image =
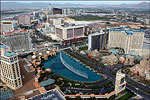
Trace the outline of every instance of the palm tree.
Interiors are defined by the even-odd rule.
[[[96,98],[94,97],[90,97],[90,100],[96,100]]]
[[[76,100],[81,100],[81,97],[80,96],[76,96],[75,99]]]
[[[70,100],[72,99],[68,96],[66,96],[65,98],[66,100]]]

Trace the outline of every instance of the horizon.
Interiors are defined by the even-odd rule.
[[[11,2],[16,3],[14,2],[19,3],[40,3],[38,2],[43,3],[59,4],[86,4],[84,5],[89,4],[105,4],[110,5],[114,4],[112,5],[117,4],[136,4],[144,2],[150,2],[146,0],[144,1],[145,0],[141,1],[0,1],[2,2],[6,2],[4,3]]]

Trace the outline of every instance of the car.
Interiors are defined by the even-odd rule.
[[[142,85],[146,86],[143,82]]]
[[[138,90],[139,90],[139,88],[135,88]]]

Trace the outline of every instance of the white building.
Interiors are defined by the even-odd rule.
[[[108,46],[110,48],[115,47],[119,47],[124,49],[126,54],[131,54],[136,52],[137,56],[142,50],[143,43],[144,37],[144,30],[136,30],[124,28],[123,27],[119,29],[110,29],[109,35]]]
[[[59,18],[55,19],[50,19],[49,18],[48,23],[55,26],[56,25],[60,25],[64,24],[64,19],[62,18]]]
[[[70,15],[71,13],[70,9],[63,9],[63,14],[66,15]]]
[[[146,25],[150,25],[150,19],[145,19],[145,23]]]
[[[2,21],[1,24],[1,31],[5,33],[6,32],[10,32],[14,30],[13,22],[11,21]]]
[[[103,45],[104,39],[104,32],[102,30],[99,32],[97,32],[89,35],[88,38],[88,50],[90,50],[101,49]],[[108,33],[106,36],[106,41],[108,41]]]
[[[44,28],[40,28],[39,31],[43,34],[47,36],[51,36],[51,34],[55,34],[55,26],[48,23],[45,23],[45,27]]]
[[[9,47],[6,45],[0,45],[0,50],[1,48],[0,55],[1,53],[0,57],[1,55],[0,63],[1,79],[8,87],[14,90],[19,89],[21,86],[22,88],[22,82],[20,70],[18,56],[17,57],[16,53],[12,52],[10,52]]]

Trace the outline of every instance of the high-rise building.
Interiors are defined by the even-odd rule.
[[[63,14],[66,15],[70,15],[71,13],[70,14],[70,9],[63,9]]]
[[[57,8],[52,7],[52,5],[50,3],[47,10],[47,14],[49,15],[62,14],[63,14],[63,9]]]
[[[144,30],[137,30],[129,29],[126,27],[120,27],[122,28],[117,29],[119,28],[114,29],[110,29],[109,36],[108,47],[110,48],[114,47],[118,47],[123,48],[126,54],[131,54],[136,52],[137,56],[142,50],[143,43],[144,37]]]
[[[150,25],[150,19],[145,19],[145,23],[146,25]]]
[[[10,48],[11,50],[16,52],[23,51],[28,51],[32,50],[32,45],[30,35],[30,33],[26,31],[22,31],[18,30],[16,31],[5,33],[5,34],[1,36],[1,41],[2,43],[7,45],[11,47]]]
[[[64,40],[66,40],[76,38],[83,37],[84,35],[84,25],[79,25],[73,26],[67,25],[69,26],[65,25],[67,26],[63,25],[59,25],[54,27],[56,28],[55,33],[56,35],[58,35],[56,36]]]
[[[115,87],[116,95],[118,95],[121,91],[125,90],[126,86],[127,81],[126,83],[125,78],[125,74],[121,73],[121,70],[119,70],[118,72],[117,70],[116,76]]]
[[[63,10],[59,8],[53,8],[53,14],[63,14]]]
[[[0,45],[0,50],[1,48],[0,55],[1,53],[0,57],[1,55],[0,63],[1,79],[8,87],[14,90],[19,89],[21,86],[22,88],[22,82],[20,70],[18,58],[17,54],[13,52],[11,52],[8,46],[3,44],[4,45]]]
[[[88,38],[88,50],[90,50],[101,49],[103,45],[104,39],[104,32],[102,30],[99,32],[97,32],[89,35]],[[105,34],[107,34],[106,37],[106,44],[108,41],[108,32]]]
[[[2,21],[1,24],[0,28],[1,27],[0,29],[2,33],[3,31],[5,33],[6,32],[10,32],[14,30],[13,22],[11,21]]]
[[[24,15],[22,16],[18,16],[18,24],[30,25],[31,23],[31,19],[29,15]]]
[[[34,18],[35,19],[39,18],[39,14],[40,16],[39,12],[34,12],[36,11],[33,12]]]
[[[49,15],[53,14],[52,7],[51,3],[50,5],[49,3],[48,10],[48,15]]]

